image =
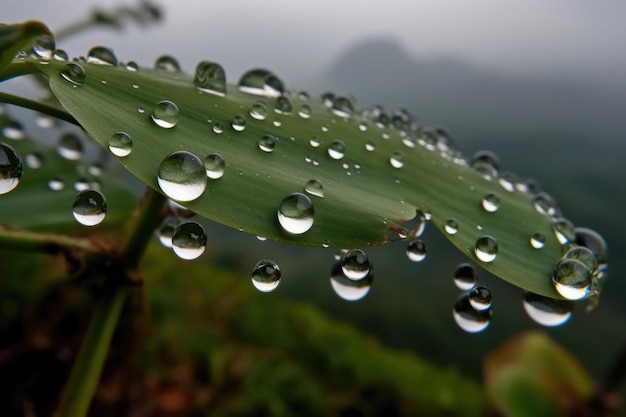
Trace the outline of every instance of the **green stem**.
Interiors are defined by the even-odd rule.
[[[44,233],[39,233],[17,229],[9,229],[0,225],[0,250],[12,250],[34,252],[54,254],[64,249],[78,249],[82,251],[94,253],[101,253],[103,248],[96,245],[90,240],[63,235]]]
[[[77,120],[64,110],[51,106],[41,102],[2,92],[0,92],[0,102],[11,104],[39,112],[73,124],[80,127],[80,125]]]
[[[129,293],[129,288],[125,286],[118,286],[113,289],[106,289],[106,293],[98,300],[95,310],[68,383],[55,417],[78,417],[85,416],[98,383],[107,355],[108,350],[125,301]]]
[[[16,77],[21,76],[37,73],[39,73],[35,66],[31,63],[27,61],[17,61],[12,63],[0,71],[0,82],[2,82]]]

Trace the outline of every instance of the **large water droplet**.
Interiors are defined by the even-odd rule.
[[[217,63],[205,61],[202,61],[197,65],[194,80],[194,85],[201,91],[221,96],[226,95],[226,77],[225,72],[221,65]]]
[[[180,72],[180,66],[177,60],[173,57],[169,55],[163,55],[158,57],[155,63],[155,69],[171,73],[175,73]]]
[[[118,62],[117,58],[112,50],[109,48],[101,46],[97,46],[92,48],[88,51],[87,58],[87,62],[93,64],[111,66],[117,66]]]
[[[271,292],[280,284],[281,278],[281,272],[279,266],[271,260],[263,259],[258,262],[254,267],[252,273],[252,282],[255,288],[263,292]]]
[[[475,287],[477,282],[477,276],[475,268],[471,264],[463,263],[458,265],[454,273],[454,282],[456,286],[460,289],[464,291],[468,291]]]
[[[332,112],[336,115],[343,118],[350,118],[354,112],[353,104],[348,98],[344,97],[338,97],[334,99],[332,106]]]
[[[472,289],[468,294],[469,300],[470,305],[477,311],[482,311],[490,309],[492,304],[492,297],[491,293],[489,289],[483,286],[479,286]]]
[[[463,295],[456,301],[453,311],[453,316],[455,321],[460,328],[469,333],[478,333],[484,331],[489,326],[492,314],[492,309],[487,309],[482,311],[478,311],[473,308],[469,300],[469,295]]]
[[[451,235],[455,235],[458,231],[458,224],[455,219],[450,219],[444,224],[444,229],[447,233]]]
[[[123,132],[118,132],[113,134],[109,140],[108,145],[110,152],[119,157],[125,157],[131,154],[132,148],[132,139],[127,133]]]
[[[574,308],[573,301],[556,299],[545,297],[533,293],[527,292],[524,293],[523,304],[524,309],[531,319],[543,326],[553,327],[562,325],[570,319]]]
[[[362,279],[368,275],[370,270],[370,264],[369,259],[366,253],[358,249],[350,250],[344,254],[341,260],[341,265],[343,273],[347,278],[354,280],[358,280]]]
[[[569,220],[561,218],[556,218],[553,223],[553,230],[556,237],[559,242],[563,245],[573,242],[576,237],[575,229],[573,225]]]
[[[225,160],[220,154],[214,153],[207,156],[204,160],[203,164],[206,172],[207,177],[213,179],[218,179],[222,177],[224,173],[225,169]]]
[[[107,211],[107,203],[103,194],[97,190],[87,189],[88,190],[81,191],[75,198],[72,209],[72,213],[75,219],[81,224],[85,226],[94,226],[100,224],[105,218]]]
[[[17,187],[23,174],[23,162],[21,157],[17,151],[12,147],[4,143],[0,142],[0,194],[5,194],[11,191]]]
[[[81,158],[83,151],[83,147],[82,142],[78,136],[72,133],[67,133],[62,136],[59,141],[57,148],[57,152],[64,158],[68,160],[77,160]]]
[[[309,197],[304,194],[296,192],[289,195],[283,199],[278,209],[277,214],[278,220],[283,229],[287,232],[293,234],[302,234],[306,232],[313,226],[314,220],[314,207]]]
[[[64,65],[62,69],[60,74],[62,78],[74,85],[78,86],[82,85],[85,81],[86,75],[84,68],[79,64],[74,62],[71,62]]]
[[[282,81],[270,71],[262,69],[253,69],[244,74],[239,81],[238,86],[240,90],[246,93],[270,97],[277,97],[283,95],[285,90]]]
[[[408,244],[406,250],[407,257],[414,262],[423,262],[426,258],[427,252],[427,248],[424,242],[419,239],[412,239]]]
[[[555,288],[564,298],[571,300],[577,300],[586,297],[589,293],[591,286],[591,272],[586,265],[579,261],[574,259],[561,259],[555,266],[552,280]]]
[[[198,258],[205,251],[207,238],[204,228],[199,223],[193,222],[185,222],[178,225],[172,237],[172,248],[175,254],[180,258],[186,260],[192,260]]]
[[[324,192],[323,185],[318,181],[314,179],[312,179],[307,182],[304,189],[306,193],[322,198],[324,197]]]
[[[498,251],[498,246],[496,241],[493,237],[488,235],[485,235],[477,239],[474,250],[476,257],[480,260],[487,263],[492,262],[496,259]]]
[[[340,262],[336,262],[332,267],[330,280],[331,286],[337,295],[341,298],[347,301],[358,301],[365,297],[370,291],[373,280],[373,269],[370,267],[369,273],[363,278],[356,281],[345,276]]]
[[[158,172],[157,181],[159,186],[166,196],[176,201],[191,201],[196,199],[202,195],[205,189],[207,181],[207,172],[201,160],[195,154],[185,151],[178,151],[169,155],[161,162]]]
[[[43,59],[48,60],[52,57],[53,52],[55,48],[55,41],[53,37],[49,35],[43,35],[36,38],[33,43],[32,46],[33,51],[36,56]]]
[[[343,158],[345,154],[345,146],[343,142],[339,140],[334,140],[329,146],[328,150],[328,154],[332,159],[339,160]]]
[[[397,168],[402,168],[404,165],[404,153],[397,151],[392,154],[389,160],[390,163],[392,167]]]
[[[499,208],[500,203],[500,199],[497,195],[493,193],[489,193],[483,198],[482,202],[482,206],[484,210],[491,213],[496,212]]]
[[[179,110],[177,105],[171,101],[167,100],[162,100],[156,104],[151,114],[151,118],[156,125],[163,128],[173,128],[177,124],[179,117]]]
[[[273,152],[275,148],[276,141],[274,137],[271,135],[265,135],[259,140],[258,145],[259,149],[264,152],[269,153]]]
[[[530,239],[530,243],[533,248],[538,249],[542,249],[545,245],[545,240],[546,242],[545,236],[541,233],[537,232],[532,235]]]

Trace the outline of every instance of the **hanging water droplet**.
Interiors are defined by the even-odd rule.
[[[207,173],[201,160],[195,154],[185,151],[177,151],[164,158],[159,167],[157,181],[159,186],[166,196],[175,201],[191,201],[196,199],[202,195],[205,189],[207,181]]]
[[[365,144],[365,149],[370,152],[374,151],[375,149],[375,143],[372,141],[370,141]]]
[[[274,151],[275,147],[276,141],[274,137],[270,135],[265,135],[259,140],[258,145],[259,149],[263,151],[263,152],[270,153]]]
[[[571,318],[574,307],[574,303],[569,300],[554,299],[528,292],[524,292],[523,305],[524,309],[530,318],[537,323],[543,326],[552,327],[563,325]]]
[[[177,123],[179,119],[179,110],[177,105],[171,101],[167,100],[163,100],[158,102],[153,109],[151,116],[152,121],[158,126],[164,128],[173,128]]]
[[[313,195],[317,197],[324,198],[324,192],[323,185],[318,181],[314,179],[312,179],[307,182],[304,189],[306,193]]]
[[[586,297],[589,293],[591,285],[591,273],[584,263],[574,259],[561,259],[555,266],[552,279],[555,288],[560,295],[569,300],[577,300]]]
[[[301,118],[305,119],[309,119],[312,115],[312,110],[310,106],[306,104],[303,104],[298,112],[298,114]]]
[[[203,164],[206,172],[207,177],[213,179],[218,179],[222,177],[224,173],[225,169],[225,160],[220,154],[214,153],[207,156],[204,160]]]
[[[309,197],[304,194],[295,192],[289,195],[283,199],[278,209],[277,214],[278,220],[283,229],[287,232],[293,234],[302,234],[306,232],[313,226],[314,220],[314,207]]]
[[[290,101],[287,97],[283,96],[280,96],[276,98],[276,99],[274,111],[279,114],[290,114],[292,111],[292,106]]]
[[[358,301],[365,297],[370,291],[374,276],[372,268],[370,268],[369,273],[364,278],[356,280],[351,279],[345,276],[340,262],[336,262],[332,267],[330,280],[331,286],[337,295],[341,298],[347,301]]]
[[[471,264],[463,263],[458,265],[454,273],[454,282],[457,287],[458,288],[464,291],[468,291],[475,287],[477,282],[477,276],[475,268]]]
[[[167,55],[163,55],[158,57],[154,64],[155,69],[171,73],[175,73],[180,72],[180,66],[178,62],[174,57]]]
[[[42,167],[44,160],[44,159],[43,155],[39,152],[33,152],[28,154],[27,154],[24,160],[27,166],[32,169],[38,169]]]
[[[345,154],[345,146],[343,142],[339,140],[336,140],[332,142],[328,148],[328,154],[332,159],[339,160],[343,158]]]
[[[540,192],[533,200],[533,204],[537,212],[545,215],[552,216],[556,216],[558,212],[558,209],[555,201],[552,196],[544,192]]]
[[[118,62],[117,58],[112,50],[108,48],[101,46],[97,46],[92,48],[88,51],[87,58],[87,62],[93,64],[100,65],[113,66],[117,66]]]
[[[484,331],[489,326],[492,315],[492,310],[488,309],[481,311],[475,310],[470,303],[468,295],[463,295],[456,301],[453,311],[453,316],[455,321],[460,328],[469,333],[478,333]]]
[[[77,222],[85,226],[94,226],[100,224],[105,218],[107,211],[107,203],[103,194],[97,190],[87,189],[82,191],[75,197],[72,209],[72,213]]]
[[[12,120],[7,120],[2,128],[2,134],[5,138],[13,140],[20,140],[24,139],[26,135],[23,126],[19,122]]]
[[[113,134],[109,140],[108,145],[110,152],[119,157],[125,157],[131,154],[132,148],[132,139],[127,133],[123,132],[118,132]]]
[[[260,102],[258,102],[252,105],[249,113],[251,117],[257,120],[265,120],[267,116],[267,110],[266,105]]]
[[[341,260],[341,265],[343,273],[346,277],[352,280],[359,280],[365,278],[369,274],[370,268],[370,264],[369,259],[366,253],[358,249],[350,250],[344,254]]]
[[[474,288],[470,291],[468,296],[470,305],[477,311],[484,311],[490,309],[492,304],[492,296],[490,290],[483,286],[479,286]]]
[[[485,235],[479,238],[478,238],[475,245],[474,252],[477,258],[482,261],[488,263],[492,262],[496,259],[498,251],[498,246],[496,241],[493,237],[488,235]]]
[[[392,167],[397,168],[402,168],[404,165],[404,153],[403,153],[399,151],[393,153],[389,160],[390,163]]]
[[[455,219],[450,219],[445,223],[444,230],[450,235],[455,235],[458,231],[458,224]]]
[[[205,251],[207,238],[204,228],[199,223],[193,222],[185,222],[178,225],[172,237],[172,248],[175,254],[180,258],[186,260],[192,260],[198,258]]]
[[[159,241],[165,248],[172,249],[172,239],[175,232],[179,224],[179,220],[175,217],[169,216],[164,219],[157,230],[156,234]]]
[[[533,248],[538,249],[542,249],[545,245],[545,241],[546,241],[545,237],[542,233],[536,232],[538,233],[534,233],[530,239],[530,243]]]
[[[5,194],[13,190],[18,186],[23,174],[23,162],[21,157],[17,151],[12,147],[4,143],[0,142],[0,194]]]
[[[344,97],[338,97],[333,100],[332,109],[333,114],[343,118],[350,118],[354,112],[353,104],[348,98]]]
[[[553,230],[556,237],[559,242],[563,245],[565,245],[571,242],[576,238],[576,234],[575,229],[573,225],[569,220],[562,218],[556,218],[553,223]]]
[[[277,97],[283,95],[285,90],[282,81],[271,72],[263,69],[253,69],[244,74],[239,81],[238,86],[239,90],[245,93],[270,97]]]
[[[482,206],[484,210],[491,213],[495,212],[499,209],[500,199],[497,195],[493,193],[489,193],[483,198],[482,202]]]
[[[226,76],[223,67],[219,64],[214,62],[202,61],[197,65],[194,80],[194,84],[198,90],[220,96],[226,96]]]
[[[78,136],[72,133],[68,133],[61,136],[57,148],[57,152],[64,158],[68,160],[78,160],[81,158],[83,151],[83,147],[82,142]]]
[[[271,260],[263,259],[258,262],[254,267],[252,273],[252,283],[257,290],[264,292],[270,292],[277,288],[281,280],[281,272],[279,266]]]
[[[244,116],[242,115],[236,115],[233,119],[231,123],[232,129],[238,132],[244,131],[246,127],[246,120]]]
[[[589,249],[583,246],[577,246],[569,249],[562,258],[569,259],[574,259],[579,261],[585,265],[590,272],[594,272],[598,265],[598,261],[594,253]]]
[[[219,134],[221,134],[222,133],[224,129],[223,124],[219,122],[215,122],[212,129],[214,133]]]
[[[53,191],[60,191],[64,189],[65,187],[65,183],[63,179],[59,178],[54,178],[48,181],[48,188]]]
[[[602,236],[593,230],[581,227],[574,228],[576,234],[575,243],[581,246],[583,246],[591,250],[598,260],[599,264],[607,261],[607,246],[606,242]]]
[[[62,78],[71,83],[77,86],[81,85],[85,82],[86,74],[84,68],[76,62],[71,62],[64,65],[62,69],[60,74]]]
[[[427,248],[424,242],[419,239],[412,239],[408,244],[406,250],[407,257],[413,262],[423,262],[426,258],[427,252]]]

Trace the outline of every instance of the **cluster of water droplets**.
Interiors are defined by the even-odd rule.
[[[475,268],[470,264],[465,263],[458,265],[454,273],[454,283],[460,290],[464,291],[458,298],[453,309],[453,317],[458,326],[463,330],[469,333],[478,333],[486,330],[490,323],[492,316],[492,296],[490,290],[484,286],[478,286],[477,274]]]

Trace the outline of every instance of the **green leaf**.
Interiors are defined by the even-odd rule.
[[[554,265],[562,257],[565,247],[554,237],[552,216],[539,213],[534,206],[535,194],[518,190],[506,191],[497,178],[488,179],[471,167],[442,132],[413,131],[406,116],[394,118],[393,123],[377,124],[372,112],[365,116],[334,111],[322,102],[293,94],[285,95],[294,110],[285,115],[273,94],[281,89],[281,82],[260,71],[253,73],[257,81],[267,82],[266,90],[251,94],[242,91],[235,85],[227,84],[225,96],[199,90],[190,76],[180,72],[145,69],[134,71],[118,66],[51,62],[37,67],[49,76],[51,89],[63,105],[102,146],[108,149],[110,139],[119,131],[128,134],[132,140],[132,153],[118,159],[126,168],[148,185],[163,193],[156,179],[161,162],[175,151],[189,151],[201,159],[215,152],[223,156],[226,166],[223,178],[207,180],[206,190],[195,200],[181,203],[201,215],[242,231],[293,244],[350,248],[379,245],[402,233],[402,223],[415,218],[417,209],[431,217],[431,221],[465,254],[494,274],[529,291],[560,299],[551,282]],[[324,197],[309,195],[315,211],[313,226],[303,234],[288,234],[277,221],[277,211],[283,199],[293,192],[305,193],[305,184],[314,179],[323,185]],[[179,110],[174,127],[166,128],[158,126],[150,117],[163,99],[175,103]],[[482,262],[475,254],[477,240],[486,235],[492,236],[498,243],[497,258],[492,262]],[[219,69],[202,63],[212,88],[220,90]],[[498,211],[487,212],[480,203],[487,194],[495,194],[500,200]],[[333,159],[327,151],[338,139],[345,145],[345,157]],[[266,134],[276,139],[273,153],[259,150],[259,142]],[[544,249],[534,249],[529,242],[535,232],[545,236]],[[450,219],[458,223],[458,233],[445,233],[445,225]],[[396,154],[403,158],[401,169],[398,163],[390,160]],[[252,117],[253,107],[267,116]],[[246,120],[244,129],[237,125],[239,116]],[[347,101],[337,100],[334,106],[343,107]],[[376,148],[367,150],[366,144]]]
[[[49,29],[42,23],[37,21],[26,21],[26,22],[14,24],[0,24],[0,72],[9,65],[19,51],[24,51],[31,52],[33,41],[44,36],[48,36],[53,40],[53,36]]]

